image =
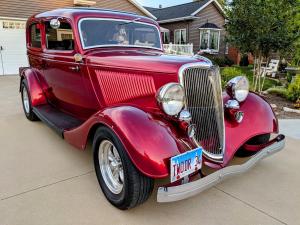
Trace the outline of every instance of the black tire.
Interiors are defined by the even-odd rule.
[[[108,128],[103,126],[98,128],[95,134],[93,142],[93,155],[95,170],[97,177],[98,181],[103,192],[109,202],[116,207],[122,210],[126,210],[137,206],[141,204],[147,200],[150,196],[153,190],[154,184],[154,180],[150,178],[145,176],[140,172],[136,168],[131,161],[126,152],[122,144],[116,135]],[[105,182],[102,175],[100,167],[99,158],[99,149],[101,142],[106,140],[110,141],[114,145],[117,150],[121,160],[123,168],[124,179],[122,191],[118,194],[114,194],[109,188]]]
[[[250,139],[246,144],[249,145],[259,145],[267,143],[270,139],[271,134],[264,134],[262,135],[256,136]],[[258,152],[254,151],[248,151],[242,148],[237,151],[236,156],[241,157],[248,157],[256,154]]]
[[[20,88],[21,94],[22,105],[23,107],[24,113],[27,119],[31,121],[37,121],[39,120],[37,116],[35,114],[32,109],[31,97],[28,86],[26,79],[23,79],[21,82],[21,90]],[[23,97],[24,90],[26,91],[28,96],[29,102],[29,111],[27,112],[25,108],[24,99],[24,95]]]

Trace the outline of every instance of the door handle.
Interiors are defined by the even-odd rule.
[[[47,61],[43,59],[42,58],[41,65],[43,69],[46,69],[47,67]]]
[[[0,51],[3,51],[4,50],[3,46],[0,46]]]
[[[73,66],[69,67],[69,69],[75,72],[79,72],[80,71],[80,67],[78,66]]]

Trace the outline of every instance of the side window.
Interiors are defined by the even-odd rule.
[[[72,29],[70,24],[65,22],[61,22],[59,27],[58,29],[54,29],[50,26],[50,22],[46,22],[46,45],[47,49],[54,50],[63,50],[61,51],[68,50],[74,50],[74,37]]]
[[[41,48],[41,32],[38,24],[34,24],[30,26],[30,46],[36,48]]]

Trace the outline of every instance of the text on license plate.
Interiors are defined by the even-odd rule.
[[[171,158],[170,166],[171,174],[171,183],[176,181],[197,171],[201,169],[202,163],[202,148],[198,148],[187,152],[180,155],[175,156]]]

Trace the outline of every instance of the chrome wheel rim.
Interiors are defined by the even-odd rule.
[[[30,109],[29,98],[26,88],[24,86],[22,93],[23,103],[25,111],[27,114],[30,113]]]
[[[116,148],[110,141],[106,140],[105,140],[103,141],[102,141],[99,147],[98,159],[99,159],[100,170],[104,181],[106,185],[112,193],[116,194],[120,194],[122,192],[124,184],[124,174],[122,162],[118,152]]]

